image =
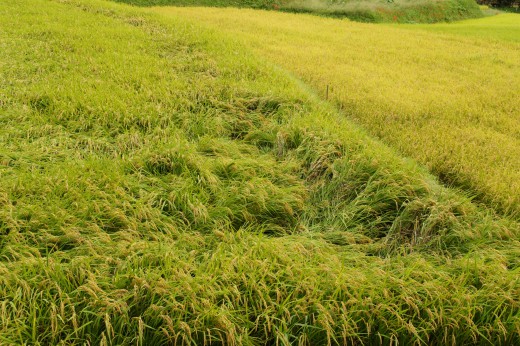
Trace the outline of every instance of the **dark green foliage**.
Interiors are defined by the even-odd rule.
[[[495,7],[519,7],[520,5],[520,1],[516,0],[478,0],[476,1],[480,4],[487,5]]]

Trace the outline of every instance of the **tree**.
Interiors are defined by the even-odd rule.
[[[520,4],[520,0],[478,0],[476,1],[480,4],[487,5],[495,7],[512,7],[519,6]]]

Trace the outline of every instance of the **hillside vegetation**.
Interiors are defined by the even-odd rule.
[[[468,18],[481,17],[482,13],[474,0],[113,0],[139,6],[199,6],[222,7],[240,7],[298,12],[304,12],[337,17],[347,17],[351,19],[366,22],[398,22],[402,23],[417,22],[427,23],[458,20]]]
[[[510,14],[453,24],[407,26],[363,24],[318,17],[273,12],[227,9],[156,8],[157,12],[169,15],[180,15],[200,21],[240,38],[260,55],[285,68],[311,85],[324,96],[329,85],[329,98],[351,119],[388,144],[425,165],[446,184],[460,187],[501,212],[520,218],[520,103],[517,98],[520,87],[520,43],[514,33],[520,29],[520,15]]]
[[[513,220],[497,217],[493,211],[475,205],[460,192],[443,187],[424,169],[370,137],[284,71],[260,59],[222,33],[202,28],[195,20],[155,15],[142,10],[98,0],[28,0],[0,2],[0,289],[0,343],[7,345],[213,345],[452,344],[520,344],[520,226]]]

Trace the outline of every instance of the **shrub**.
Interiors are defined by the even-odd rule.
[[[516,7],[520,6],[520,1],[518,0],[477,0],[477,4],[478,3],[482,5],[486,5],[496,7]]]

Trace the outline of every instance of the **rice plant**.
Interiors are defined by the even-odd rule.
[[[99,0],[25,0],[0,3],[0,303],[0,343],[8,345],[193,345],[441,344],[517,344],[520,340],[518,267],[520,227],[517,222],[473,202],[464,192],[444,187],[426,169],[374,139],[290,75],[219,32],[207,29],[191,19],[165,17],[140,9]]]

